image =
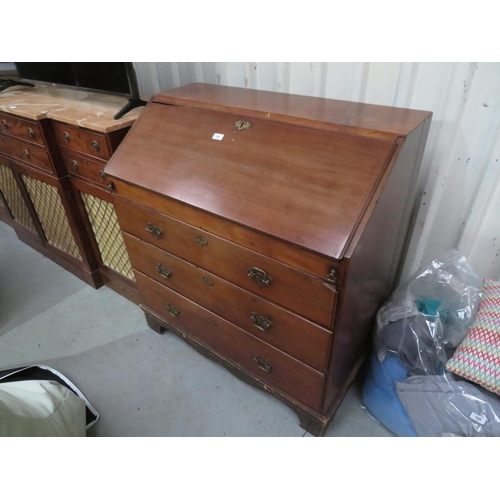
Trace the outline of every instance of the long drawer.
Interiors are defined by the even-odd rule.
[[[3,133],[32,143],[40,146],[45,147],[43,136],[38,123],[34,121],[29,120],[3,113],[0,113],[0,117],[1,129]]]
[[[188,261],[226,280],[322,325],[330,327],[337,293],[319,279],[269,258],[199,229],[180,222],[165,215],[152,211],[119,198],[115,198],[115,206],[122,230]]]
[[[53,127],[57,141],[61,146],[105,160],[109,160],[111,156],[111,152],[108,145],[105,135],[87,131],[65,124],[57,122],[53,122]]]
[[[5,154],[22,161],[47,171],[53,174],[53,167],[49,156],[47,152],[39,147],[28,144],[9,138],[0,136],[0,150]]]
[[[141,241],[133,236],[124,233],[125,244],[134,268],[223,317],[253,335],[278,348],[321,372],[326,372],[331,336],[330,332],[249,292],[242,289],[170,254]]]
[[[162,317],[174,328],[193,335],[224,356],[237,363],[268,383],[286,392],[305,404],[317,410],[321,410],[321,401],[325,379],[323,375],[282,352],[256,338],[225,320],[146,276],[136,271],[137,284],[144,304]]]

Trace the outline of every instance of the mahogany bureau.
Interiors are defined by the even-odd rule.
[[[315,435],[323,435],[364,358],[370,344],[372,323],[377,310],[395,286],[408,238],[416,196],[417,179],[432,113],[419,111],[195,83],[154,96],[105,168],[106,178],[114,182],[114,204],[137,281],[140,303],[150,327],[161,333],[172,330],[201,353],[217,361],[244,380],[271,393],[292,408],[299,415],[300,425]]]
[[[0,219],[14,227],[19,238],[96,288],[106,284],[132,300],[138,301],[134,276],[116,217],[111,197],[112,183],[105,179],[104,167],[138,115],[138,111],[118,121],[112,120],[113,113],[120,109],[123,99],[97,93],[55,88],[41,84],[31,88],[18,88],[0,93]]]

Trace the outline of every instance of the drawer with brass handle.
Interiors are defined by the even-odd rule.
[[[296,313],[329,328],[332,320],[337,294],[333,286],[325,286],[324,281],[258,253],[159,213],[116,197],[115,206],[122,230],[208,271],[213,274]],[[207,244],[200,245],[197,236],[203,238]]]
[[[109,160],[111,156],[111,151],[106,136],[102,134],[81,129],[77,127],[57,122],[53,122],[53,127],[56,139],[60,146],[70,149],[77,152],[87,154],[102,160]]]
[[[45,144],[41,129],[37,122],[4,113],[0,113],[0,130],[5,134],[37,145],[45,148]]]
[[[321,409],[321,400],[325,379],[324,375],[277,349],[251,335],[217,315],[183,296],[158,283],[140,272],[136,272],[137,283],[144,305],[163,318],[172,328],[193,336],[233,362],[243,367],[255,376],[293,396],[304,404],[317,410]],[[182,311],[175,315],[176,310]]]
[[[62,160],[68,174],[74,177],[90,181],[101,186],[107,186],[109,180],[107,179],[104,171],[105,163],[98,160],[93,160],[84,156],[76,154],[71,150],[61,147]]]
[[[49,172],[52,173],[54,172],[52,164],[48,152],[44,149],[7,137],[0,136],[0,145],[2,153]]]
[[[328,353],[332,336],[329,331],[220,278],[183,260],[144,242],[124,232],[124,239],[133,267],[137,270],[208,309],[255,336],[285,352],[321,372],[326,371]]]

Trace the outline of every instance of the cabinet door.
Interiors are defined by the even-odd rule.
[[[36,234],[37,232],[35,224],[23,197],[20,189],[10,168],[0,160],[0,209],[4,215],[3,220],[9,223],[14,222],[31,232]]]
[[[130,260],[125,245],[114,207],[112,203],[94,195],[81,191],[80,193],[99,251],[102,262],[102,264],[108,267],[127,278],[135,281],[135,279]]]
[[[37,215],[44,232],[47,241],[51,246],[80,261],[82,261],[81,253],[71,229],[69,221],[57,186],[49,184],[26,174],[22,173],[21,177]]]
[[[75,201],[87,232],[89,234],[94,255],[101,270],[109,279],[118,278],[135,290],[135,278],[117,217],[111,193],[101,188],[73,178],[71,184],[73,189]],[[114,271],[110,275],[109,270]],[[106,284],[110,285],[107,279]],[[117,293],[122,293],[119,289]]]

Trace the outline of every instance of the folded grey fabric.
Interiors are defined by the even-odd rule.
[[[465,436],[500,436],[500,397],[469,382],[454,379],[450,373],[443,375],[413,376],[396,384],[397,394],[417,434],[423,437],[439,437],[448,435]]]

